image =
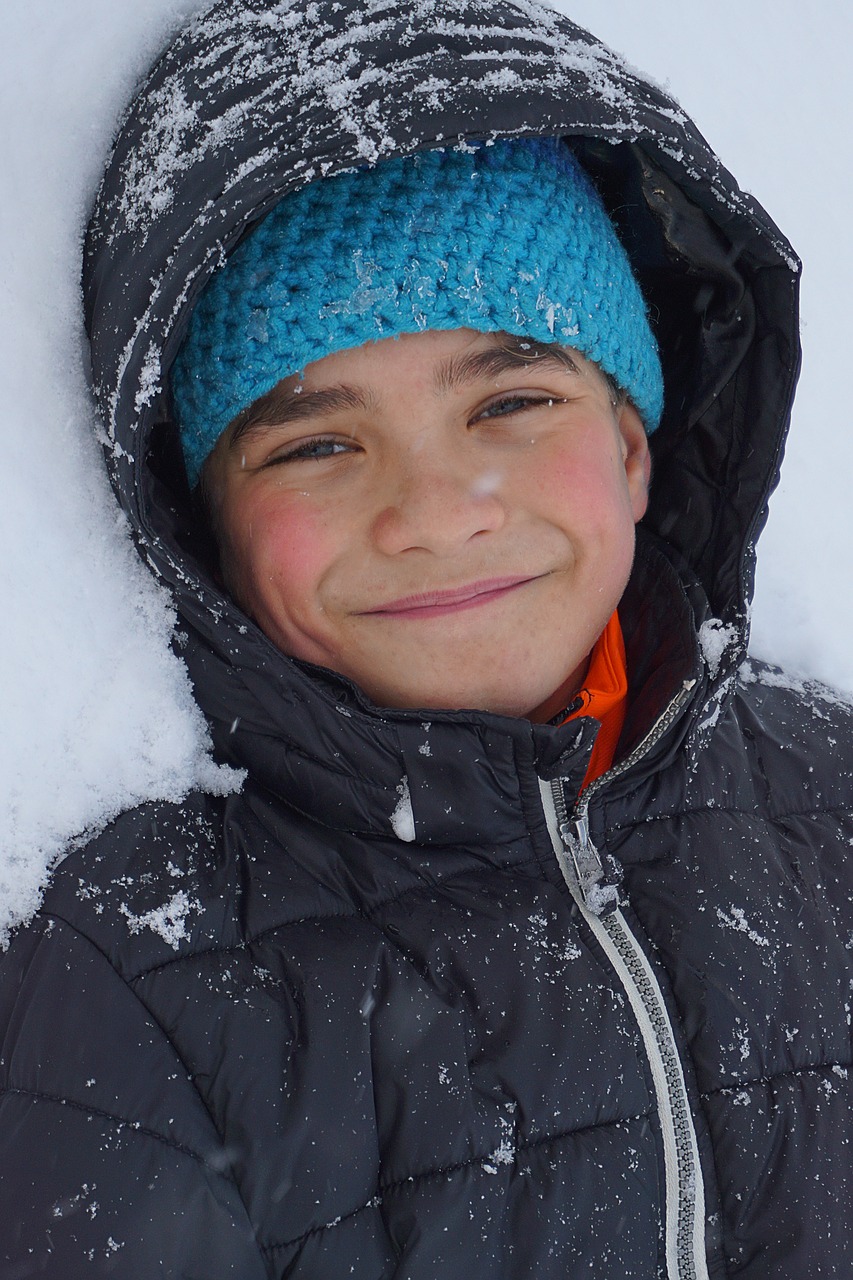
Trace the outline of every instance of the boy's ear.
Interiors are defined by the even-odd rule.
[[[651,478],[651,457],[647,436],[641,419],[634,406],[626,401],[617,409],[617,421],[622,443],[622,453],[635,524],[639,521],[646,512]]]

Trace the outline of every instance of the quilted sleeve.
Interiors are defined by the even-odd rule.
[[[213,1121],[170,1042],[134,993],[94,945],[59,920],[40,920],[17,937],[0,962],[0,1256],[0,1272],[6,1280],[35,1276],[60,1280],[114,1274],[125,1280],[148,1280],[157,1274],[183,1280],[218,1280],[227,1277],[260,1280],[268,1275]]]

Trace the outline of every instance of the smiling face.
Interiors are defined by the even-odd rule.
[[[631,404],[614,405],[609,385],[596,366],[577,354],[465,329],[406,335],[330,355],[283,382],[228,427],[208,460],[204,480],[219,544],[223,581],[233,597],[283,652],[349,676],[380,706],[454,709],[471,708],[544,721],[565,706],[585,675],[588,655],[623,593],[632,565],[635,523],[646,510],[650,456],[640,419]]]

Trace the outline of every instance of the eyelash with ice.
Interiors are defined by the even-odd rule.
[[[352,445],[344,441],[324,436],[319,436],[303,441],[290,449],[277,454],[268,460],[265,465],[270,466],[291,461],[312,460],[321,460],[352,450]]]
[[[477,415],[477,419],[508,416],[512,413],[545,406],[550,407],[568,402],[563,398],[551,396],[521,395],[511,395],[490,403]]]

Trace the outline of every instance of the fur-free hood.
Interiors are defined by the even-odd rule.
[[[211,662],[265,677],[270,688],[289,667],[287,684],[306,679],[220,591],[194,540],[189,499],[163,389],[195,301],[209,276],[243,234],[287,192],[340,170],[423,149],[490,137],[565,135],[597,182],[631,256],[660,343],[667,392],[663,424],[653,439],[654,481],[646,528],[668,541],[701,585],[728,646],[712,675],[723,682],[745,653],[756,541],[778,473],[799,361],[797,308],[798,262],[785,239],[757,203],[742,193],[677,104],[571,21],[538,4],[500,0],[318,0],[222,0],[192,21],[154,67],[123,120],[98,196],[85,246],[84,287],[94,386],[103,418],[109,475],[144,557],[170,589],[193,641],[187,653],[202,705]],[[215,699],[207,714],[230,720],[231,708]]]

